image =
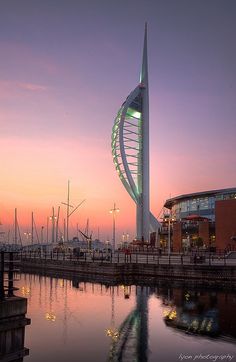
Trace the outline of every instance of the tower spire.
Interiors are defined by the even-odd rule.
[[[159,227],[158,220],[150,213],[149,194],[149,104],[148,79],[147,31],[147,23],[145,23],[144,42],[143,48],[142,65],[140,76],[140,82],[129,95],[118,112],[114,124],[112,132],[112,148],[113,160],[120,178],[126,189],[136,204],[136,235],[138,240],[149,241],[150,232],[157,231]]]
[[[143,50],[142,65],[140,76],[140,83],[141,83],[147,87],[148,87],[148,63],[147,46],[147,22],[145,22],[144,40]]]

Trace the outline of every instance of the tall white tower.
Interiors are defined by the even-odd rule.
[[[147,24],[145,24],[145,29],[143,53],[142,66],[140,76],[140,82],[135,89],[131,92],[122,105],[117,114],[112,131],[112,153],[115,166],[119,176],[124,186],[136,204],[136,235],[139,240],[149,241],[150,232],[158,230],[159,224],[156,218],[150,213],[149,198],[149,100],[148,77],[147,37]]]

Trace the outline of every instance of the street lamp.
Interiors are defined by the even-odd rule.
[[[125,233],[123,233],[122,238],[122,249],[124,247],[125,243]]]
[[[28,242],[28,240],[31,235],[31,233],[27,231],[28,232],[24,232],[25,237],[26,235],[26,239]]]
[[[44,226],[41,226],[41,243],[43,243],[44,239],[43,233],[44,229]]]
[[[123,233],[122,238],[122,247],[123,247],[127,246],[129,239],[129,234],[127,233]]]
[[[175,219],[171,217],[171,212],[168,216],[168,255],[170,255],[171,251],[171,222],[175,221],[173,220]]]
[[[113,234],[112,247],[114,253],[115,250],[115,217],[116,213],[117,213],[121,210],[118,208],[116,208],[116,204],[114,202],[114,205],[113,209],[110,210],[110,212],[113,216]]]
[[[54,213],[54,206],[52,209],[52,216],[49,217],[50,220],[52,220],[52,243],[54,243],[55,225],[55,221],[57,218]]]

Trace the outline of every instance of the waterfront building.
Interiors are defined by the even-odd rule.
[[[139,84],[136,87],[128,96],[120,108],[115,119],[112,131],[112,149],[113,161],[120,179],[130,196],[136,204],[136,239],[145,242],[149,242],[150,232],[155,232],[159,229],[159,224],[156,218],[150,213],[149,196],[149,100],[148,77],[147,33],[147,25],[145,25],[145,31],[143,52],[142,65]]]
[[[226,188],[228,189],[213,190],[182,195],[168,199],[164,205],[168,212],[164,213],[162,225],[160,233],[160,242],[163,247],[167,247],[169,238],[171,242],[171,250],[174,251],[188,250],[194,248],[209,249],[213,251],[218,250],[236,250],[236,188]]]

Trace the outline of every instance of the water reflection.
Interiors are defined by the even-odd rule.
[[[164,320],[167,326],[174,328],[176,328],[188,333],[206,335],[213,337],[222,336],[226,336],[236,338],[236,318],[235,311],[236,303],[235,294],[219,291],[218,292],[212,291],[202,291],[179,289],[172,288],[172,300],[170,303],[170,308],[164,311]]]
[[[77,278],[66,279],[24,274],[19,282],[19,292],[28,298],[29,306],[28,313],[32,320],[32,325],[27,332],[27,343],[31,351],[29,362],[36,362],[44,360],[57,361],[67,361],[69,356],[70,362],[79,361],[142,361],[140,362],[161,360],[170,361],[178,361],[178,356],[187,349],[193,353],[208,351],[216,353],[227,352],[236,353],[235,341],[236,337],[236,317],[235,313],[236,301],[236,295],[234,291],[192,289],[172,286],[160,283],[156,286],[110,285],[99,283],[90,283]],[[212,342],[206,345],[204,341],[209,341],[210,336]]]
[[[112,305],[112,310],[113,328],[107,330],[107,335],[111,337],[112,341],[108,361],[128,361],[130,360],[147,362],[148,331],[148,310],[147,303],[149,295],[147,288],[137,287],[136,290],[136,305],[134,309],[130,312],[122,322],[117,331],[114,327],[114,301]],[[125,300],[130,294],[130,287],[126,286],[122,286],[124,293]],[[112,294],[112,301],[114,297]]]

